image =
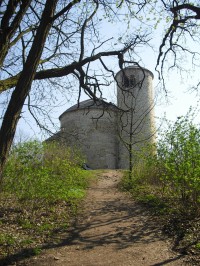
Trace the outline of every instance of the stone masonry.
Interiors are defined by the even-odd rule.
[[[152,85],[153,75],[149,70],[143,68],[133,67],[129,67],[119,71],[116,75],[117,89],[117,105],[100,100],[95,102],[91,99],[82,102],[69,108],[59,117],[61,125],[61,130],[48,140],[62,138],[67,145],[79,149],[85,157],[86,163],[93,169],[113,169],[120,168],[127,169],[129,166],[129,155],[127,145],[130,141],[130,134],[134,149],[139,150],[147,143],[151,143],[155,141],[154,133],[155,129],[154,116],[154,108],[153,89]]]

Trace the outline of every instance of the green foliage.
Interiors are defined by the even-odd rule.
[[[26,142],[15,147],[12,152],[8,161],[4,174],[4,184],[3,191],[15,194],[18,199],[23,200],[32,200],[37,202],[39,200],[55,201],[60,200],[72,201],[84,197],[84,189],[87,184],[86,172],[79,167],[83,161],[78,153],[72,152],[70,149],[64,148],[55,143],[45,144],[36,141]]]
[[[122,189],[130,192],[131,194],[136,200],[152,209],[153,212],[157,214],[164,214],[169,213],[170,209],[169,210],[168,202],[162,196],[160,186],[157,187],[158,183],[155,178],[156,174],[155,169],[150,165],[149,158],[145,158],[148,160],[143,160],[137,163],[137,164],[133,169],[131,175],[131,179],[130,177],[130,173],[128,172],[124,175],[122,181],[121,186],[122,184]]]
[[[167,129],[160,134],[155,153],[148,156],[146,156],[147,153],[142,152],[138,161],[134,166],[131,175],[131,179],[124,178],[123,187],[128,190],[133,192],[139,189],[138,195],[145,194],[147,198],[149,194],[156,195],[160,197],[165,198],[172,202],[176,202],[182,210],[187,209],[187,207],[192,207],[199,208],[200,202],[200,131],[199,127],[193,124],[193,119],[194,115],[191,109],[186,116],[179,117],[175,123],[171,123],[167,122]]]
[[[23,254],[30,255],[38,255],[41,251],[42,243],[55,242],[59,243],[62,239],[61,235],[69,225],[70,218],[77,213],[78,204],[85,194],[85,190],[93,171],[86,171],[81,168],[83,160],[79,152],[65,147],[55,143],[41,143],[37,141],[30,141],[18,145],[13,148],[5,169],[3,186],[0,193],[0,213],[4,214],[0,218],[0,258],[8,256],[23,249]]]
[[[16,240],[12,235],[8,233],[4,234],[2,234],[4,233],[0,234],[0,246],[3,245],[8,246],[13,244],[17,241]]]
[[[193,117],[191,111],[184,117],[179,117],[174,124],[168,124],[168,128],[165,133],[162,137],[158,144],[156,163],[157,168],[159,169],[160,176],[159,176],[162,183],[169,192],[182,201],[183,205],[190,203],[195,205],[199,205],[200,197],[200,133],[200,129],[192,123],[192,119]]]
[[[158,137],[156,152],[150,154],[142,152],[137,156],[139,159],[135,163],[131,173],[127,172],[124,176],[122,182],[123,189],[129,191],[134,198],[141,203],[147,206],[154,214],[159,215],[159,219],[163,226],[163,232],[175,239],[175,245],[177,249],[196,254],[200,252],[200,227],[199,223],[200,207],[200,131],[199,126],[193,124],[193,119],[194,115],[191,109],[185,117],[179,117],[175,123],[171,123],[167,122],[167,127]]]
[[[21,241],[21,245],[26,247],[27,246],[35,242],[34,241],[34,240],[30,238],[26,239],[25,239]]]
[[[36,247],[32,249],[32,255],[36,255],[36,256],[40,254],[42,251],[42,249],[38,247]]]

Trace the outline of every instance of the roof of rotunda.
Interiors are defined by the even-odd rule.
[[[92,109],[104,109],[106,110],[111,109],[115,111],[116,109],[117,111],[117,106],[110,102],[107,102],[103,100],[99,100],[101,99],[94,101],[93,99],[90,99],[80,102],[79,103],[74,105],[69,108],[59,116],[59,118],[60,120],[62,116],[69,112],[74,111],[85,109],[89,110]]]

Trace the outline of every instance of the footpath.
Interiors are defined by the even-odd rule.
[[[180,266],[189,265],[184,259],[182,255],[172,252],[169,240],[162,235],[161,229],[154,219],[145,209],[135,202],[126,194],[118,190],[118,184],[122,175],[119,171],[109,170],[100,175],[97,181],[92,184],[88,190],[88,194],[83,205],[82,213],[77,219],[75,226],[71,230],[66,237],[62,246],[50,249],[37,257],[29,261],[27,265],[42,266],[122,266],[159,266],[163,265],[170,266]]]

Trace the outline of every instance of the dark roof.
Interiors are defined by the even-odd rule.
[[[117,110],[117,106],[110,102],[109,103],[103,100],[99,100],[101,99],[94,101],[93,99],[89,99],[78,103],[72,106],[59,116],[59,119],[66,113],[73,111],[75,111],[85,109],[89,110],[90,109],[108,109]]]

